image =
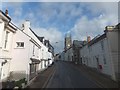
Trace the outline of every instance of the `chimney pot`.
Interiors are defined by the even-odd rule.
[[[6,8],[5,15],[8,16],[8,10]]]
[[[91,41],[91,37],[89,36],[87,36],[87,42],[90,42]]]
[[[114,26],[106,26],[106,28],[105,26],[106,30],[113,30],[114,28]]]

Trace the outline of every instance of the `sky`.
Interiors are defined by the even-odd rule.
[[[51,2],[48,0],[44,0],[37,1],[39,0],[34,0],[34,2],[31,1],[33,0],[27,0],[26,2],[22,0],[17,0],[17,2],[14,1],[16,0],[4,0],[4,3],[3,0],[1,5],[3,13],[7,8],[8,10],[10,18],[11,16],[12,21],[16,26],[21,27],[25,20],[29,20],[31,23],[31,27],[34,32],[39,36],[44,36],[46,40],[47,39],[50,40],[51,44],[54,46],[55,50],[55,52],[59,52],[63,51],[64,47],[64,38],[66,33],[69,32],[70,32],[72,36],[72,40],[86,40],[87,35],[91,36],[91,38],[93,38],[99,34],[101,34],[100,35],[104,33],[105,26],[110,25],[116,25],[118,22],[118,2],[108,2],[108,0],[105,1],[107,2],[101,2],[104,0],[102,0],[98,2],[94,2],[93,0],[90,2],[84,0],[84,2],[79,2],[79,0],[69,0],[69,2],[66,1],[68,0],[62,2],[58,2],[54,0],[50,0],[53,2]],[[61,0],[57,0],[59,1]]]

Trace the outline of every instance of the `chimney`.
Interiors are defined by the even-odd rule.
[[[22,26],[25,28],[23,29],[29,29],[30,27],[30,21],[28,20],[26,20]]]
[[[25,21],[25,25],[27,25],[30,29],[30,22],[31,21],[27,20]]]
[[[91,37],[89,36],[87,36],[87,42],[90,42],[91,41]]]
[[[6,8],[5,15],[8,16],[8,10]]]
[[[111,31],[116,27],[114,26],[106,26],[104,31],[105,33],[109,31]]]
[[[31,21],[27,20],[23,23],[25,24],[22,24],[22,28],[23,32],[27,33],[28,35],[30,27],[30,22]]]
[[[114,28],[114,26],[106,26],[105,29],[108,30],[113,30]]]

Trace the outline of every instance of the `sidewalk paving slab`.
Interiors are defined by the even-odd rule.
[[[50,78],[55,67],[55,65],[53,65],[49,67],[43,71],[39,73],[35,79],[34,79],[30,85],[25,88],[44,88],[43,85],[44,87],[47,82],[49,78],[50,80]]]

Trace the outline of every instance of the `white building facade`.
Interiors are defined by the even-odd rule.
[[[63,61],[65,60],[65,51],[64,51],[62,52],[61,52],[60,56],[60,60]]]
[[[118,76],[120,72],[118,70],[118,62],[120,65],[120,60],[119,62],[118,58],[120,51],[118,49],[118,37],[119,35],[117,34],[120,34],[120,30],[118,28],[114,27],[106,27],[105,33],[102,35],[95,38],[88,43],[80,49],[81,56],[82,60],[82,63],[90,67],[95,68],[102,73],[103,73],[109,76],[114,80],[118,80],[119,77]]]
[[[46,68],[47,68],[48,64],[48,59],[51,58],[52,58],[53,61],[52,54],[51,56],[49,51],[48,53],[48,47],[43,44],[45,43],[43,43],[39,40],[37,36],[32,30],[30,27],[30,23],[29,21],[25,21],[25,23],[23,25],[23,30],[17,30],[16,33],[13,38],[14,38],[13,42],[14,46],[13,44],[12,56],[13,58],[10,68],[11,73],[10,71],[10,73],[12,78],[16,80],[25,78],[28,83],[29,83],[30,80],[35,77],[37,73],[38,75],[38,73]],[[16,67],[20,67],[21,68],[16,68]]]
[[[9,76],[10,65],[12,58],[11,51],[12,53],[12,47],[13,35],[15,34],[16,30],[16,29],[12,24],[11,22],[10,24],[11,19],[12,18],[10,18],[1,11],[0,12],[0,82],[5,82]]]
[[[1,82],[9,80],[12,81],[18,81],[22,80],[25,85],[26,82],[26,84],[30,82],[39,72],[47,68],[49,64],[50,65],[51,65],[54,59],[54,49],[53,47],[48,45],[48,43],[45,44],[43,39],[43,42],[40,41],[38,36],[34,33],[30,26],[30,21],[26,20],[22,26],[22,28],[21,29],[16,26],[12,23],[11,22],[11,18],[9,17],[1,11],[0,12],[0,78]],[[52,47],[52,52],[51,49],[48,48]]]
[[[72,62],[73,60],[73,48],[71,47],[65,51],[64,55],[64,59],[65,61],[69,61]]]

